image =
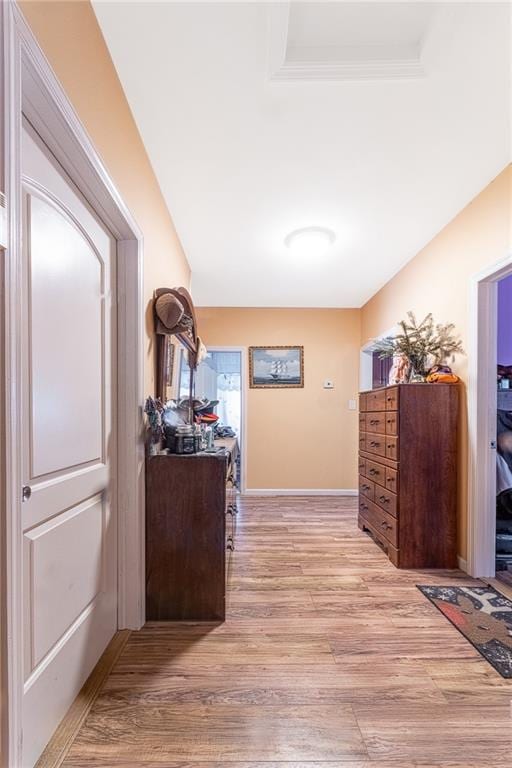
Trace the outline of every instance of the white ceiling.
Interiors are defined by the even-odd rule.
[[[94,8],[193,272],[193,295],[198,305],[360,307],[510,162],[510,7],[505,3],[291,3],[170,3],[94,2]],[[328,255],[295,259],[282,241],[292,229],[324,225],[338,236]]]

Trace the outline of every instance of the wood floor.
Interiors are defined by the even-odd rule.
[[[454,584],[471,581],[461,573],[406,572],[396,570],[371,540],[356,527],[355,498],[310,498],[246,499],[242,504],[235,552],[231,561],[228,621],[220,626],[150,624],[132,635],[64,762],[66,768],[291,768],[484,768],[512,766],[511,681],[503,680],[421,594],[414,584]]]

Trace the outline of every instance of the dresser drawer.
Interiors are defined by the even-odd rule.
[[[398,471],[389,467],[386,467],[385,474],[385,484],[386,488],[394,493],[398,493]]]
[[[366,461],[363,457],[359,457],[358,460],[358,469],[359,475],[366,476]]]
[[[368,499],[362,497],[359,502],[359,510],[360,514],[377,533],[383,536],[394,546],[398,547],[398,537],[397,520]]]
[[[399,387],[394,387],[386,390],[386,394],[385,403],[386,410],[398,410],[399,402]]]
[[[391,435],[398,435],[398,412],[388,411],[385,416],[386,421],[385,428],[386,434]]]
[[[359,411],[362,412],[366,412],[367,410],[367,394],[365,393],[360,393],[359,396]]]
[[[359,438],[359,450],[364,451],[366,450],[366,433],[362,432],[364,433],[360,433]]]
[[[386,456],[386,445],[388,441],[385,435],[381,435],[372,433],[366,433],[365,438],[365,448],[366,452],[372,453],[381,456]]]
[[[366,461],[366,477],[373,480],[377,483],[384,487],[385,487],[385,476],[386,468],[382,465],[381,465],[368,459]]]
[[[385,412],[368,412],[365,416],[366,431],[380,434],[384,434],[386,429],[386,416]]]
[[[359,416],[359,431],[361,432],[365,432],[367,428],[366,425],[366,417],[367,417],[366,413],[360,413]]]
[[[399,441],[398,437],[390,436],[386,436],[385,441],[385,454],[386,458],[398,461],[399,451]]]
[[[382,411],[386,409],[386,390],[382,389],[373,391],[366,394],[366,411]]]
[[[360,495],[364,496],[369,499],[373,501],[375,496],[375,484],[370,480],[364,477],[360,476],[359,479],[359,491]]]
[[[372,498],[372,500],[384,510],[394,517],[397,517],[397,496],[391,492],[377,487]]]

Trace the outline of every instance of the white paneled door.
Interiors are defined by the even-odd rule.
[[[115,413],[115,284],[116,243],[32,128],[24,124],[22,154],[23,200],[23,293],[20,298],[23,317],[23,516],[23,643],[24,667],[23,728],[23,768],[33,765],[117,628],[117,575],[115,467],[116,446]]]

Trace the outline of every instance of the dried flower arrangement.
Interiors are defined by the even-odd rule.
[[[460,339],[454,335],[454,323],[435,324],[432,313],[428,313],[419,324],[413,311],[408,311],[406,320],[401,320],[398,324],[401,330],[396,336],[374,340],[374,349],[379,352],[379,358],[404,357],[410,362],[410,377],[414,380],[424,381],[429,371],[434,365],[443,365],[456,354],[464,354]]]

